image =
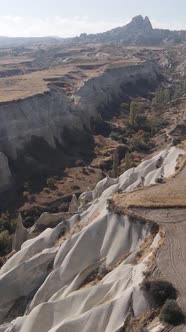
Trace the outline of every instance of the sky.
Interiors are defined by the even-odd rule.
[[[84,32],[91,33],[103,32],[118,26],[122,26],[129,22],[131,18],[139,14],[149,17],[154,27],[163,28],[168,28],[172,30],[186,29],[186,20],[185,16],[186,10],[186,0],[91,0],[4,0],[0,0],[0,36],[21,36],[25,37],[34,36],[49,36],[72,37]]]

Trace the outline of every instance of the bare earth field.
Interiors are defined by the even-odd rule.
[[[186,207],[186,166],[183,166],[183,169],[173,178],[166,181],[168,182],[148,187],[146,187],[131,193],[116,194],[114,197],[115,204],[126,208],[136,207],[151,208],[167,208],[182,207]],[[184,159],[182,162],[185,163]]]
[[[30,97],[37,94],[41,94],[49,90],[48,85],[51,79],[63,79],[65,75],[70,75],[68,90],[72,93],[83,81],[89,78],[98,76],[104,69],[113,67],[139,63],[144,60],[132,55],[128,58],[126,50],[120,50],[119,54],[113,52],[112,48],[105,49],[100,46],[92,52],[92,48],[87,47],[86,49],[80,46],[76,48],[72,47],[58,46],[57,48],[51,46],[46,49],[23,49],[17,54],[12,54],[12,50],[7,50],[7,55],[0,56],[0,88],[1,92],[0,97],[0,102],[5,102]],[[135,53],[135,49],[131,49],[131,53]]]

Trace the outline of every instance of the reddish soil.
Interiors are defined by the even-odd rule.
[[[55,188],[50,189],[47,185],[41,192],[37,193],[30,193],[25,190],[23,194],[25,198],[25,203],[20,207],[19,211],[23,212],[24,211],[28,212],[36,208],[45,211],[46,207],[55,212],[68,210],[68,205],[74,193],[78,195],[85,191],[93,190],[98,181],[102,179],[104,175],[104,165],[112,164],[112,156],[113,152],[119,144],[109,138],[104,137],[100,135],[94,136],[96,145],[95,152],[95,157],[89,166],[79,166],[65,169],[65,175],[63,178],[55,180]],[[81,161],[77,161],[77,166],[79,162],[81,165]]]

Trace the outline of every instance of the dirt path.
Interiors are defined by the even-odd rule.
[[[127,208],[133,207],[156,208],[169,208],[167,207],[173,208],[175,207],[186,208],[186,174],[185,155],[180,154],[180,158],[179,163],[177,166],[179,171],[175,177],[168,179],[165,183],[146,187],[127,193],[115,194],[113,197],[116,205]]]
[[[181,307],[186,314],[186,209],[143,209],[139,208],[137,209],[131,209],[128,213],[137,217],[143,218],[149,221],[152,221],[157,223],[163,227],[165,231],[165,239],[163,244],[159,250],[155,259],[156,269],[153,275],[156,278],[161,278],[170,281],[175,286],[178,291],[178,302]],[[186,332],[186,325],[181,325],[177,327],[169,327],[164,330],[167,332],[179,332],[183,331]]]
[[[186,312],[186,235],[186,221],[179,224],[174,223],[174,224],[165,223],[164,226],[166,234],[164,243],[162,247],[159,251],[156,258],[156,264],[161,277],[173,283],[179,293],[178,302],[182,309]],[[186,326],[182,325],[182,326],[172,328],[171,330],[176,332],[181,331],[186,331]],[[184,219],[186,220],[186,214]]]

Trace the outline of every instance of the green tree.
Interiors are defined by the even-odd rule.
[[[167,103],[171,100],[171,96],[170,89],[165,89],[163,93],[164,94],[163,98],[164,97],[163,103]]]
[[[129,120],[129,122],[131,126],[135,126],[136,122],[137,110],[137,106],[135,102],[133,100],[130,105]]]
[[[129,104],[125,102],[124,102],[120,104],[120,107],[122,111],[129,111]]]
[[[119,176],[119,154],[117,149],[116,149],[113,154],[113,167],[112,169],[113,173],[113,177],[116,178]]]
[[[162,87],[161,87],[157,89],[155,93],[155,95],[156,103],[160,105],[164,105],[170,101],[171,99],[171,93],[170,89],[165,89]]]
[[[129,152],[127,151],[125,155],[125,171],[131,168],[131,157]]]

